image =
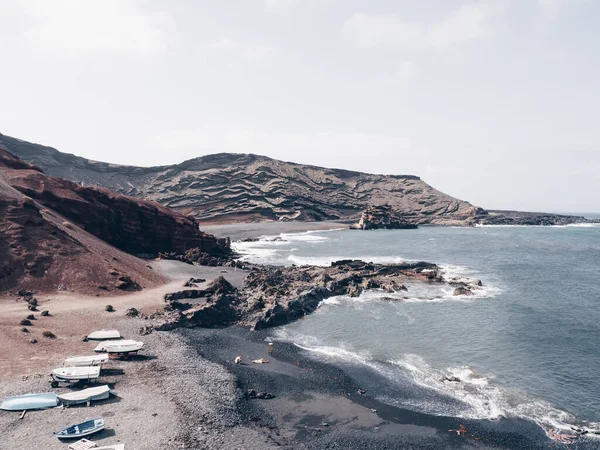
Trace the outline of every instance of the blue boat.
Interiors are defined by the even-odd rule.
[[[56,393],[41,393],[39,394],[30,394],[10,397],[6,397],[0,404],[0,409],[8,411],[19,411],[52,408],[58,406],[59,400]]]
[[[87,436],[102,430],[105,426],[104,418],[94,418],[81,423],[70,426],[52,434],[60,439],[73,439],[82,437]]]

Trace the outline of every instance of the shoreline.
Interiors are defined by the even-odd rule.
[[[161,261],[152,265],[172,280],[161,287],[115,297],[89,297],[59,294],[40,298],[52,297],[39,308],[51,310],[52,316],[34,321],[33,335],[21,333],[15,319],[28,314],[23,303],[0,297],[7,315],[0,320],[4,351],[0,349],[1,396],[54,391],[48,387],[49,369],[61,366],[63,357],[89,353],[96,344],[81,342],[81,337],[94,329],[118,328],[126,338],[144,340],[145,346],[140,358],[129,361],[111,361],[99,384],[108,384],[117,391],[119,397],[85,406],[28,412],[22,421],[17,413],[0,412],[0,431],[2,443],[13,449],[66,448],[50,432],[93,416],[105,416],[109,428],[91,437],[99,446],[126,442],[126,450],[225,448],[466,448],[564,449],[566,445],[550,440],[537,424],[523,419],[473,420],[425,414],[378,401],[387,382],[366,368],[317,360],[291,343],[276,342],[273,355],[268,354],[266,340],[271,330],[252,332],[240,327],[217,329],[196,328],[154,332],[146,336],[139,336],[138,329],[155,321],[125,317],[126,308],[135,307],[149,314],[164,305],[163,292],[181,288],[184,281],[193,276],[211,280],[223,274],[233,285],[241,283],[245,273],[226,267],[192,266],[174,261]],[[276,398],[270,400],[250,399],[245,395],[248,389],[274,394]],[[45,340],[37,335],[48,323],[59,339]],[[574,443],[579,449],[597,448],[597,442],[581,439]],[[39,339],[39,344],[15,345],[33,336]],[[108,301],[116,307],[117,313],[107,313],[102,309]],[[260,226],[256,229],[242,229],[240,233],[268,233]],[[269,359],[269,364],[252,364],[251,359]],[[244,364],[233,364],[235,356],[242,356]],[[65,392],[72,390],[70,385],[55,391]],[[359,395],[358,390],[367,388],[367,392]]]
[[[276,236],[283,233],[300,233],[310,231],[323,231],[335,229],[348,229],[349,225],[343,223],[326,221],[324,222],[264,222],[242,223],[234,223],[214,225],[201,225],[201,231],[221,237],[228,236],[233,241],[249,238],[257,238],[263,236]]]
[[[506,448],[517,449],[552,448],[559,449],[568,447],[549,439],[537,424],[523,419],[507,418],[492,421],[466,419],[420,413],[378,401],[377,385],[379,381],[377,374],[365,368],[354,367],[350,370],[343,365],[315,360],[291,343],[276,342],[273,354],[268,353],[266,342],[270,330],[252,332],[239,326],[225,329],[188,329],[180,332],[188,344],[196,349],[201,357],[223,366],[234,375],[242,395],[249,389],[276,395],[270,400],[240,398],[239,407],[251,422],[274,430],[281,446],[294,441],[294,448],[388,448]],[[596,448],[596,443],[578,440],[578,448]],[[251,360],[261,358],[269,360],[268,364],[253,364]],[[233,364],[235,356],[242,356],[242,364]],[[371,386],[364,395],[357,392],[367,386]],[[464,430],[460,435],[455,430]]]

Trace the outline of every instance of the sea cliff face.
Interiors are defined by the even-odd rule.
[[[228,254],[229,242],[201,232],[195,219],[175,212],[156,203],[120,195],[103,188],[83,187],[70,181],[45,175],[40,169],[21,160],[0,148],[0,291],[19,286],[29,289],[54,290],[61,285],[79,292],[105,291],[143,287],[163,282],[164,278],[146,267],[147,263],[127,253],[156,255],[160,252],[184,252],[191,248],[198,248],[209,254]]]
[[[47,176],[38,169],[29,167],[16,170],[5,170],[6,181],[15,189],[62,215],[91,234],[124,251],[134,254],[157,254],[161,252],[184,252],[191,248],[199,248],[208,254],[228,252],[227,243],[199,230],[199,226],[194,218],[177,213],[157,203],[117,194],[105,188],[81,186],[73,182],[59,178]],[[7,152],[0,151],[7,161]]]

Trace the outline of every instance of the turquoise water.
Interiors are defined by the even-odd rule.
[[[328,264],[333,260],[351,258],[380,262],[393,262],[401,260],[423,260],[441,264],[448,275],[482,279],[483,289],[474,297],[452,297],[452,290],[436,286],[408,285],[408,292],[395,293],[396,301],[383,301],[381,297],[390,295],[371,290],[358,298],[339,297],[325,301],[314,314],[274,332],[275,338],[289,340],[304,348],[316,358],[368,366],[390,381],[388,389],[378,394],[381,400],[406,406],[429,413],[491,419],[506,416],[524,417],[535,421],[543,427],[568,430],[571,425],[600,430],[600,351],[600,225],[557,227],[487,227],[465,228],[423,227],[416,230],[358,232],[349,230],[282,235],[284,242],[261,241],[236,245],[251,261],[276,264]],[[457,376],[461,382],[443,381],[449,375]]]

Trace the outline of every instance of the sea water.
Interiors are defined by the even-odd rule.
[[[279,235],[281,241],[266,237],[257,242],[234,244],[247,260],[267,264],[308,264],[327,265],[338,259],[355,259],[383,263],[392,263],[406,260],[435,262],[443,267],[446,277],[459,276],[481,279],[483,286],[473,297],[453,296],[453,288],[417,283],[407,284],[408,291],[391,294],[375,290],[365,292],[358,298],[336,297],[325,300],[314,314],[274,331],[272,338],[291,341],[315,357],[342,364],[368,367],[399,390],[378,391],[379,400],[427,413],[474,418],[524,417],[547,429],[569,430],[572,425],[600,431],[600,224],[557,227],[493,226],[472,228],[422,227],[416,230],[395,230],[361,231],[341,230]],[[461,381],[448,381],[446,377],[456,377]]]

